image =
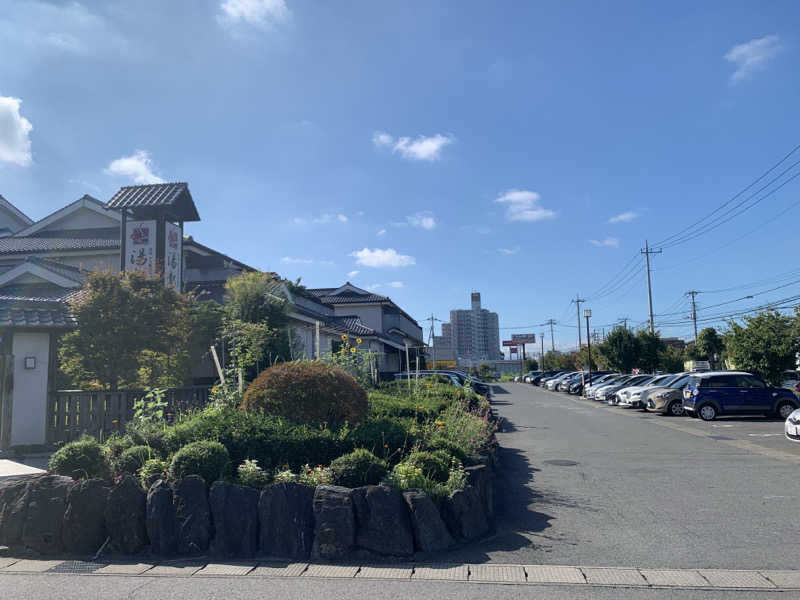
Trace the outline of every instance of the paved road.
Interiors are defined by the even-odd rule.
[[[694,419],[666,417],[602,405],[525,384],[496,385],[495,404],[505,420],[504,431],[498,434],[507,470],[497,498],[506,515],[493,539],[452,554],[451,559],[477,563],[483,560],[506,563],[692,568],[797,569],[800,538],[796,520],[800,506],[800,448],[781,437],[782,423],[761,418],[728,418],[709,423]],[[573,467],[560,461],[575,461]]]

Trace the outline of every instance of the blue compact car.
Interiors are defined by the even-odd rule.
[[[693,374],[689,379],[683,393],[683,408],[687,415],[709,421],[721,415],[739,415],[760,414],[779,417],[785,420],[798,406],[798,401],[793,392],[787,389],[770,387],[763,381],[750,373],[734,371],[717,371]]]

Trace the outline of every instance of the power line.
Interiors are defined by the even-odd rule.
[[[760,182],[763,179],[787,160],[796,152],[800,149],[800,143],[776,163],[752,182],[710,213],[702,217],[684,229],[656,243],[656,245],[661,246],[668,244],[674,239],[683,235],[716,214]]]

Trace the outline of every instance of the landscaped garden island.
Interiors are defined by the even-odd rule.
[[[233,384],[216,386],[207,407],[174,415],[167,422],[158,389],[142,399],[124,432],[101,440],[87,437],[65,444],[51,456],[49,475],[0,482],[0,543],[17,554],[93,556],[102,550],[107,556],[148,553],[163,557],[210,555],[229,558],[263,556],[297,559],[344,560],[350,558],[404,557],[441,550],[487,534],[493,514],[492,489],[494,426],[487,398],[431,376],[366,386],[350,373],[356,357],[347,344],[337,360],[287,361],[263,370],[240,395]]]

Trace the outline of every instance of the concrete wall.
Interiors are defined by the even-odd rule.
[[[12,351],[14,358],[12,408],[11,446],[45,444],[49,362],[50,334],[46,332],[13,332]],[[25,357],[35,357],[36,365],[34,369],[25,369]]]
[[[365,325],[379,332],[383,331],[382,307],[380,305],[376,306],[362,305],[363,306],[345,305],[334,305],[335,314],[338,316],[357,315]]]

